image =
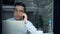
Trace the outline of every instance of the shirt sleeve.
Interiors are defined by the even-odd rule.
[[[28,31],[32,34],[34,34],[37,30],[33,24],[29,21],[28,20],[26,26]]]

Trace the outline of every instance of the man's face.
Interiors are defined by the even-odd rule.
[[[22,6],[15,6],[14,15],[17,20],[21,19],[22,15],[24,11],[24,7]]]

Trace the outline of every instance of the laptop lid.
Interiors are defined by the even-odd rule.
[[[24,21],[3,21],[2,26],[2,34],[24,34],[24,32],[25,26]]]

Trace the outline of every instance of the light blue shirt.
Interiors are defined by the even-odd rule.
[[[37,30],[33,24],[29,21],[28,20],[26,25],[25,23],[25,31],[24,29],[25,33],[26,34],[29,32],[27,31],[31,32],[28,34],[35,34]],[[9,18],[11,19],[6,19],[12,21],[16,19],[14,18]]]

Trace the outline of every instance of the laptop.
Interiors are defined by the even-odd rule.
[[[24,21],[3,21],[2,26],[2,34],[24,34],[25,32],[24,33],[25,26]]]

